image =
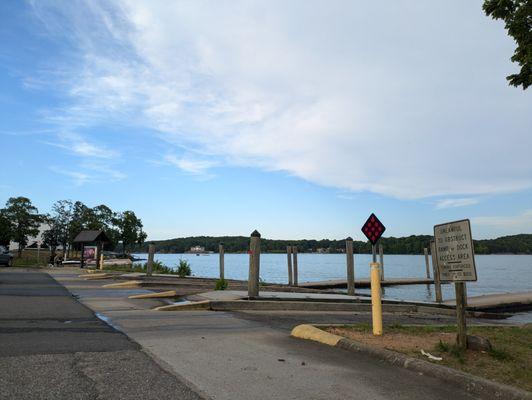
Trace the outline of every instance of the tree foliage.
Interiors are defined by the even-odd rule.
[[[25,197],[11,197],[6,203],[5,208],[3,211],[4,218],[8,221],[11,239],[19,245],[19,253],[20,255],[23,249],[27,244],[28,237],[37,235],[42,218],[38,213],[38,209],[31,203],[31,200]]]
[[[5,210],[1,209],[0,210],[0,245],[8,247],[12,237],[12,226],[11,221],[10,221],[5,213]]]
[[[32,205],[31,201],[24,197],[17,197],[8,199],[5,209],[0,209],[0,245],[9,245],[10,241],[16,241],[19,245],[19,254],[28,243],[28,238],[38,234],[40,223],[45,223],[48,227],[43,233],[43,239],[44,245],[50,248],[53,254],[60,245],[67,252],[74,247],[73,240],[82,230],[103,230],[112,242],[105,245],[107,250],[114,250],[121,240],[124,246],[122,251],[136,244],[142,244],[147,236],[143,229],[142,221],[137,217],[133,211],[116,212],[107,206],[102,204],[91,208],[79,201],[73,202],[69,200],[59,200],[52,205],[51,212],[45,215],[39,215],[36,207]]]
[[[532,83],[532,0],[484,0],[483,9],[487,16],[491,16],[494,19],[499,19],[504,21],[505,27],[509,34],[515,41],[517,45],[511,60],[519,65],[520,69],[519,73],[509,75],[506,79],[509,81],[509,84],[517,87],[522,86],[525,91]]]
[[[249,250],[249,237],[241,236],[228,236],[220,237],[198,236],[158,241],[154,241],[133,247],[133,252],[147,252],[148,243],[155,244],[159,253],[184,253],[194,246],[203,246],[208,251],[217,252],[219,243],[223,243],[226,253],[243,253]],[[494,239],[474,241],[476,254],[532,254],[532,234],[520,234],[522,235],[507,236]],[[317,240],[273,240],[262,238],[261,243],[262,252],[276,253],[285,252],[288,245],[296,245],[299,252],[311,252],[324,251],[330,253],[340,253],[345,251],[345,240],[331,240],[327,239]],[[433,237],[429,235],[414,235],[406,237],[384,237],[380,240],[386,254],[423,254],[424,248],[428,248]],[[371,243],[362,241],[354,241],[354,253],[371,253]]]
[[[148,235],[143,230],[143,225],[141,220],[137,217],[133,211],[125,211],[122,213],[118,214],[115,220],[117,231],[117,238],[122,241],[124,251],[129,250],[134,244],[142,244]]]

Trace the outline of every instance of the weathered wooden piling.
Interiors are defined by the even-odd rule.
[[[219,246],[219,277],[222,282],[225,278],[224,277],[224,256],[225,252],[223,243],[220,243]]]
[[[298,286],[298,251],[297,246],[292,246],[293,262],[293,284],[294,286]]]
[[[293,278],[292,259],[292,246],[287,246],[287,257],[288,277],[288,285],[292,286],[293,284]]]
[[[435,246],[436,246],[434,241],[430,241],[430,246],[432,259],[432,263],[434,280],[435,290],[435,296],[436,302],[440,303],[443,301],[442,294],[441,285],[438,266],[437,262],[436,251]]]
[[[153,270],[153,266],[155,249],[155,245],[151,244],[148,247],[148,257],[146,275],[148,276],[152,276]]]
[[[459,348],[465,350],[467,347],[466,316],[466,303],[465,296],[466,298],[465,283],[463,282],[455,282],[456,307],[457,323],[457,344]]]
[[[429,262],[428,249],[426,248],[424,248],[425,263],[426,269],[426,275],[427,279],[430,279],[430,269]]]
[[[355,295],[355,285],[354,266],[353,243],[353,239],[349,236],[346,240],[346,247],[347,269],[347,294],[353,296]]]
[[[251,233],[250,242],[250,261],[249,266],[248,289],[248,297],[257,297],[259,294],[260,265],[260,240],[261,236],[259,232],[256,230]]]

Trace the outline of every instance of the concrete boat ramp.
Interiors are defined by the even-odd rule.
[[[532,292],[521,292],[519,293],[511,293],[493,294],[470,297],[467,300],[467,308],[471,310],[475,310],[492,312],[511,311],[519,311],[532,310]],[[444,302],[444,304],[455,307],[455,300],[453,299]]]
[[[326,289],[345,288],[346,280],[301,283],[297,288],[281,284],[267,284],[261,288],[259,298],[248,299],[246,289],[247,281],[229,280],[229,290],[221,291],[213,291],[216,279],[194,277],[180,278],[176,276],[158,275],[148,277],[140,273],[106,276],[102,278],[127,281],[135,278],[135,287],[154,290],[154,292],[176,290],[176,297],[190,301],[174,303],[174,299],[167,299],[168,310],[173,308],[185,310],[191,308],[209,308],[213,310],[238,310],[251,309],[274,310],[327,311],[333,310],[344,311],[370,311],[370,300],[367,295],[349,296],[345,294],[330,292]],[[479,317],[496,318],[505,318],[510,315],[505,313],[532,309],[532,292],[508,293],[468,297],[468,310]],[[442,303],[405,301],[393,299],[383,299],[384,309],[390,312],[428,312],[438,314],[454,314],[454,299]],[[383,281],[383,286],[425,284],[433,284],[433,279],[419,278],[391,278]],[[369,280],[358,280],[355,284],[356,288],[370,287]],[[124,282],[113,286],[128,285]]]

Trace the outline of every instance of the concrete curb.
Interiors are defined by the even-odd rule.
[[[331,346],[337,346],[338,342],[342,340],[343,337],[326,332],[313,326],[309,324],[302,324],[304,325],[299,325],[294,328],[291,333],[291,336],[307,340],[311,340]]]
[[[136,288],[141,286],[142,282],[140,281],[125,281],[127,282],[116,283],[103,285],[103,288]]]
[[[93,274],[89,274],[79,275],[78,277],[82,278],[85,280],[95,280],[111,278],[112,276],[112,275],[105,273],[101,273],[95,274],[97,273]]]
[[[532,393],[524,390],[495,382],[447,367],[407,356],[403,354],[393,351],[374,347],[326,332],[319,329],[312,325],[299,325],[292,330],[291,336],[303,339],[311,340],[357,353],[362,353],[386,362],[392,365],[408,369],[415,372],[440,379],[458,386],[470,393],[479,396],[483,399],[503,400],[532,400]],[[322,333],[314,332],[321,331]]]
[[[139,299],[160,298],[169,298],[176,297],[177,295],[175,290],[171,290],[169,291],[158,292],[148,293],[144,294],[132,295],[127,298],[131,299]]]
[[[310,302],[298,301],[283,301],[251,300],[211,300],[211,310],[216,311],[260,310],[265,311],[292,311],[341,312],[371,312],[371,304],[361,303],[343,303],[321,302],[314,301]],[[415,312],[417,307],[406,305],[383,305],[383,312],[400,313]]]
[[[157,307],[152,310],[156,311],[179,311],[200,310],[209,309],[211,301],[207,300],[202,301],[194,302],[179,304],[174,304],[163,306]]]

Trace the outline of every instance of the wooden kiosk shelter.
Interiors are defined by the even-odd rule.
[[[84,252],[85,246],[96,246],[97,248],[95,257],[96,261],[96,265],[98,265],[98,261],[101,253],[105,244],[110,242],[108,237],[103,230],[84,230],[77,235],[73,241],[73,243],[77,243],[81,244],[81,268],[84,268],[85,263],[84,256]]]

